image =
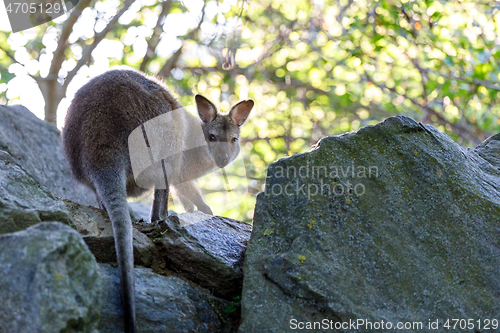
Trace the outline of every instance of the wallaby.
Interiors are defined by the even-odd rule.
[[[135,297],[132,234],[132,226],[127,204],[127,196],[139,196],[147,190],[135,184],[128,147],[128,138],[132,131],[151,119],[181,108],[180,104],[170,94],[164,84],[154,78],[132,70],[111,70],[91,80],[77,91],[68,110],[62,135],[65,151],[73,174],[77,180],[91,188],[95,192],[98,204],[106,209],[112,223],[121,283],[125,332],[136,332],[135,313]],[[211,209],[206,205],[198,191],[190,180],[200,176],[214,169],[224,167],[239,154],[239,129],[247,118],[254,104],[252,100],[241,101],[232,106],[228,114],[221,114],[209,100],[200,95],[196,95],[195,100],[200,120],[186,112],[174,112],[170,122],[166,126],[161,136],[167,140],[164,144],[182,152],[185,144],[194,135],[192,131],[201,129],[206,143],[204,147],[192,149],[165,166],[179,179],[169,179],[166,188],[155,188],[153,205],[151,212],[151,220],[156,221],[165,218],[168,212],[169,185],[174,187],[186,209],[190,211],[194,211],[194,205],[203,212],[212,214]],[[197,122],[197,129],[186,124]]]

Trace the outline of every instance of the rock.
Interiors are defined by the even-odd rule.
[[[109,263],[116,262],[116,256],[112,225],[105,210],[88,206],[84,206],[67,200],[63,200],[65,205],[71,216],[73,224],[76,230],[82,235],[89,248],[96,258],[99,263]],[[152,241],[145,235],[136,229],[133,229],[134,260],[136,265],[151,267],[155,262],[155,257],[159,256],[158,251]]]
[[[141,221],[149,222],[150,220],[150,215],[151,207],[143,204],[139,202],[129,202],[128,204],[131,217],[132,221],[138,221],[143,220]]]
[[[30,226],[38,223],[42,221],[48,221],[57,220],[71,225],[71,218],[63,203],[53,196],[48,190],[33,179],[13,158],[10,154],[0,149],[0,234],[13,232],[25,229]]]
[[[210,305],[208,292],[193,287],[181,279],[171,276],[167,277],[156,274],[150,269],[135,267],[136,312],[138,332],[157,333],[212,332],[221,332],[222,328],[218,317]],[[123,332],[123,320],[119,279],[117,268],[104,264],[100,264],[100,270],[103,277],[103,288],[101,296],[102,307],[99,333],[110,333]]]
[[[484,164],[487,168],[489,163],[494,167],[499,168],[500,164],[500,134],[496,134],[483,142],[474,149],[474,150],[480,157],[486,161]],[[478,161],[479,163],[483,160],[479,159]]]
[[[15,233],[0,235],[0,305],[0,332],[6,333],[33,332],[92,332],[99,322],[101,280],[96,262],[79,234],[70,227],[58,222],[44,222]]]
[[[147,267],[152,267],[158,259],[159,254],[153,242],[145,235],[134,228],[133,233],[134,263],[136,265]],[[85,236],[84,239],[89,248],[96,258],[99,263],[116,263],[117,261],[114,241],[114,237],[112,236]]]
[[[9,153],[20,166],[26,171],[38,182],[49,189],[54,195],[72,200],[84,205],[96,205],[95,197],[91,190],[80,184],[72,177],[63,152],[59,130],[55,126],[38,118],[23,106],[10,106],[0,105],[0,149]]]
[[[247,242],[251,232],[251,226],[242,222],[218,216],[211,216],[198,211],[194,213],[172,214],[160,225],[162,232],[161,242],[164,247],[164,253],[174,269],[178,270],[182,275],[208,289],[218,296],[230,299],[241,292],[243,258]]]
[[[107,213],[104,209],[100,209],[89,206],[82,205],[66,199],[62,199],[63,202],[72,219],[75,229],[83,236],[104,237],[113,235],[112,226]]]
[[[447,318],[498,318],[500,314],[500,181],[499,157],[500,136],[496,135],[474,149],[465,150],[431,126],[420,124],[408,117],[392,117],[377,125],[364,127],[356,133],[322,139],[314,150],[279,160],[269,166],[265,192],[258,194],[254,217],[253,231],[246,254],[242,300],[242,323],[238,332],[282,332],[292,330],[298,322],[320,322],[324,319],[332,320],[333,325],[359,319],[393,324],[393,332],[397,322],[422,322],[425,331],[429,319],[440,320],[440,330]],[[367,332],[365,325],[343,331]]]

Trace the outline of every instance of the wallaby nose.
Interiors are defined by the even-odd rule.
[[[223,153],[216,156],[215,161],[218,167],[221,168],[225,167],[230,161],[229,156],[227,153]]]
[[[213,158],[213,160],[217,166],[217,167],[222,168],[224,167],[231,162],[234,158],[234,156],[233,147],[229,144],[225,142],[218,142],[211,146],[211,150]]]

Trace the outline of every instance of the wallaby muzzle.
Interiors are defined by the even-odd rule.
[[[233,144],[224,142],[218,142],[210,144],[210,149],[212,154],[213,160],[217,166],[217,167],[222,168],[226,166],[237,156],[239,152],[239,148]]]

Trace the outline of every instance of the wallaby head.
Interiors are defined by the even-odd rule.
[[[218,111],[214,104],[204,97],[196,94],[195,98],[199,116],[202,122],[202,129],[213,161],[219,168],[223,168],[229,163],[236,158],[240,150],[239,143],[240,127],[244,124],[255,103],[251,99],[241,101],[233,105],[228,114],[223,114]]]

